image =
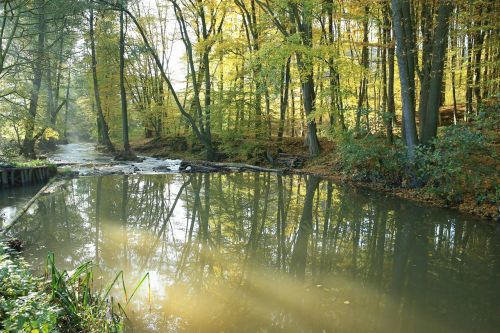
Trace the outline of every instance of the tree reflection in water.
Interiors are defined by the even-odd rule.
[[[53,195],[42,197],[12,231],[26,242],[26,255],[35,267],[41,267],[48,251],[54,251],[61,267],[70,268],[86,260],[93,260],[99,267],[104,281],[122,269],[131,287],[148,271],[151,275],[152,302],[150,311],[146,290],[142,290],[129,311],[135,331],[186,332],[464,332],[493,332],[500,324],[500,231],[468,217],[365,191],[338,186],[314,177],[240,173],[234,174],[210,174],[85,177],[68,182],[65,189]]]

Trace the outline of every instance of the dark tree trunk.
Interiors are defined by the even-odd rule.
[[[315,110],[315,97],[314,74],[312,64],[305,62],[304,55],[301,53],[297,53],[296,55],[298,67],[301,79],[302,87],[303,104],[307,126],[307,134],[306,143],[309,149],[310,156],[319,156],[321,149],[317,134],[316,123],[314,119],[309,119]],[[293,4],[292,9],[293,12],[292,17],[302,38],[302,43],[305,47],[312,48],[313,44],[312,23],[312,14],[305,9],[304,8],[300,16],[297,6]]]
[[[448,30],[449,28],[449,21],[453,8],[452,4],[446,0],[442,0],[439,7],[438,13],[436,30],[433,37],[433,41],[431,61],[432,61],[429,86],[428,98],[426,102],[426,114],[422,126],[421,139],[422,143],[426,144],[436,137],[439,118],[439,108],[441,104],[441,89],[443,82],[444,61],[446,55]]]
[[[369,69],[369,61],[368,44],[369,40],[368,33],[368,18],[369,10],[368,6],[365,6],[365,16],[363,20],[363,42],[361,60],[361,66],[363,67],[363,71],[362,78],[360,82],[358,99],[356,115],[356,132],[359,134],[361,131],[361,125],[360,123],[361,119],[361,115],[363,111],[363,105],[368,96],[367,95],[368,91],[367,87],[368,83],[367,72]],[[368,128],[368,121],[367,126]],[[367,112],[367,110],[364,111]]]
[[[281,87],[280,92],[281,90],[280,103],[280,119],[278,131],[278,138],[281,143],[283,136],[284,132],[286,112],[288,107],[289,97],[290,75],[290,70],[291,58],[288,58],[287,62],[285,66],[283,76],[281,82]]]
[[[307,254],[307,248],[309,243],[309,239],[313,231],[312,218],[313,202],[316,189],[320,181],[320,179],[311,175],[307,181],[306,195],[303,206],[303,210],[300,222],[296,240],[293,251],[290,266],[290,273],[299,279],[304,279],[305,273]]]
[[[395,52],[394,41],[391,35],[391,10],[389,0],[388,0],[384,7],[384,33],[385,39],[386,51],[388,70],[386,98],[387,116],[386,114],[387,128],[387,137],[390,143],[394,141],[393,127],[396,119],[395,110],[394,85],[394,64]],[[384,61],[386,59],[384,56]]]

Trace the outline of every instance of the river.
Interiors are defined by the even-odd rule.
[[[130,291],[149,272],[149,283],[141,286],[127,311],[134,332],[497,332],[500,325],[500,228],[469,216],[331,182],[310,176],[282,176],[268,173],[186,174],[175,172],[176,161],[156,161],[133,165],[136,174],[85,176],[70,180],[54,194],[42,196],[10,231],[25,242],[24,256],[34,268],[43,271],[48,252],[54,252],[59,267],[69,269],[92,259],[103,281],[109,281],[121,270]],[[118,165],[101,155],[100,159],[78,161],[88,169],[103,167],[131,168],[130,164]],[[158,174],[150,164],[170,165],[174,172]],[[118,287],[114,292],[118,301],[123,295]],[[94,151],[91,146],[86,153],[78,153],[79,158]],[[52,160],[68,159],[64,153]]]

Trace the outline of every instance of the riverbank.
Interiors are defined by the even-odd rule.
[[[402,143],[389,144],[384,137],[366,136],[359,138],[349,135],[337,138],[336,142],[325,139],[321,139],[322,153],[318,158],[308,158],[303,138],[274,138],[264,141],[251,138],[217,138],[216,143],[218,151],[218,164],[203,161],[202,147],[193,140],[185,137],[168,137],[133,142],[133,149],[140,154],[160,158],[181,159],[195,165],[210,166],[216,170],[223,163],[240,163],[256,165],[260,167],[281,169],[291,173],[316,175],[339,182],[383,192],[398,197],[421,202],[434,206],[454,209],[489,220],[499,219],[500,179],[500,141],[498,129],[498,119],[482,121],[478,120],[472,125],[460,125],[442,128],[439,136],[433,144],[433,149],[421,148],[417,151],[417,161],[413,172],[418,179],[417,184],[408,177],[405,149]],[[286,157],[284,163],[278,163],[282,155]],[[296,167],[289,161],[300,161]]]
[[[107,301],[107,294],[97,293],[93,288],[92,263],[84,263],[70,272],[65,271],[61,272],[56,269],[53,254],[48,256],[45,276],[35,276],[19,251],[22,247],[22,241],[0,238],[0,331],[5,332],[97,332],[122,332],[124,316],[118,315]]]

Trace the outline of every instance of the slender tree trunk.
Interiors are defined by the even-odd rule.
[[[452,53],[450,70],[451,72],[452,94],[453,102],[453,120],[455,126],[457,123],[457,109],[456,86],[456,79],[455,72],[457,69],[457,52],[456,48],[457,46],[456,37],[452,37],[451,40],[451,44],[450,46]],[[454,15],[453,28],[454,31],[456,31],[457,19],[456,15]],[[455,12],[457,12],[456,9]]]
[[[94,24],[94,12],[92,8],[90,12],[89,27],[89,34],[91,50],[92,66],[93,87],[95,104],[97,112],[98,117],[98,121],[100,125],[100,132],[101,136],[100,140],[109,151],[114,151],[114,147],[110,139],[109,134],[109,128],[103,113],[100,95],[98,79],[97,72],[97,62],[95,41]]]
[[[308,59],[304,59],[305,54],[297,53],[296,55],[299,72],[301,77],[302,89],[303,104],[307,126],[307,134],[306,143],[309,149],[310,156],[319,156],[321,149],[317,134],[316,123],[314,119],[308,119],[314,115],[316,98],[315,94],[314,77],[314,70],[311,62],[310,64]],[[312,13],[305,9],[302,11],[302,15],[299,14],[296,6],[294,5],[294,10],[293,18],[298,28],[297,30],[301,33],[302,41],[303,46],[310,48],[313,46],[312,21]],[[308,60],[308,64],[304,61]]]
[[[361,64],[363,68],[362,78],[360,82],[358,99],[356,115],[356,132],[359,134],[361,131],[361,125],[360,123],[361,119],[361,115],[363,111],[363,104],[367,97],[367,89],[368,81],[367,77],[369,68],[369,63],[368,44],[369,40],[368,33],[368,21],[369,7],[365,5],[365,16],[363,20],[363,44],[362,49]],[[365,112],[369,112],[366,109]],[[369,126],[367,121],[367,127]]]
[[[431,76],[429,84],[429,90],[427,102],[425,121],[422,128],[421,139],[422,143],[426,144],[436,137],[439,118],[439,108],[441,104],[441,89],[443,82],[444,62],[446,54],[448,38],[449,20],[454,6],[446,0],[441,1],[438,12],[437,25],[433,40],[432,55],[431,59],[432,63],[431,68]]]
[[[429,87],[431,79],[432,69],[432,43],[434,28],[434,21],[433,12],[435,9],[435,5],[431,3],[430,5],[422,6],[420,15],[422,40],[422,69],[419,76],[420,80],[420,91],[418,107],[419,125],[419,132],[421,138],[426,122],[427,124],[427,102],[429,98]]]
[[[415,70],[414,53],[416,48],[414,36],[412,28],[412,23],[409,15],[410,11],[410,5],[409,0],[392,0],[393,16],[393,24],[394,32],[397,43],[396,51],[397,55],[400,78],[401,92],[403,112],[403,125],[408,158],[411,164],[415,162],[415,148],[418,142],[415,118],[415,83],[414,76]]]
[[[41,89],[43,68],[43,63],[45,59],[45,40],[46,28],[45,5],[44,0],[36,0],[36,6],[38,10],[38,20],[37,24],[38,28],[38,37],[36,50],[33,61],[33,74],[31,95],[28,112],[28,118],[25,124],[25,135],[21,152],[24,157],[31,158],[36,158],[35,149],[36,138],[34,134],[37,112],[40,89]]]
[[[291,58],[288,58],[285,66],[283,75],[282,76],[281,84],[280,109],[280,119],[278,131],[278,138],[281,143],[284,134],[285,118],[289,100],[290,73]]]
[[[295,104],[295,95],[293,86],[290,87],[291,101],[291,112],[292,114],[290,118],[291,118],[291,137],[295,137],[296,135],[295,124],[296,118],[295,120],[296,115]]]
[[[56,108],[54,94],[53,90],[52,69],[51,63],[50,59],[46,59],[46,80],[47,102],[47,106],[50,124],[55,127],[57,118]]]
[[[64,125],[63,136],[65,141],[67,142],[68,138],[68,132],[67,134],[68,127],[69,107],[70,88],[71,86],[71,68],[68,68],[68,78],[66,90],[65,101],[65,106]]]
[[[120,74],[119,72],[120,80],[120,88],[121,106],[122,124],[123,146],[126,155],[130,154],[129,131],[128,120],[127,97],[125,87],[125,42],[124,11],[120,9],[120,39],[119,43],[120,49]],[[124,1],[126,0],[121,0],[121,6],[124,7],[125,6]]]
[[[384,33],[385,39],[387,60],[388,66],[387,89],[387,95],[386,99],[387,113],[386,117],[387,125],[387,137],[390,143],[394,141],[393,127],[396,119],[395,110],[394,85],[394,64],[395,52],[394,41],[391,35],[391,21],[390,19],[391,15],[390,0],[387,1],[384,7]]]
[[[473,41],[475,41],[474,46],[475,51],[474,58],[475,83],[474,84],[474,94],[476,98],[477,104],[476,113],[479,107],[482,102],[481,89],[481,63],[482,53],[484,38],[484,31],[482,30],[482,26],[485,22],[481,19],[484,14],[484,8],[482,4],[479,11],[479,18],[476,25],[480,30],[476,32],[476,36]]]
[[[469,122],[469,118],[473,111],[473,72],[472,68],[473,56],[473,48],[474,42],[472,33],[469,33],[467,37],[467,55],[466,78],[466,110],[464,118],[465,122]]]

